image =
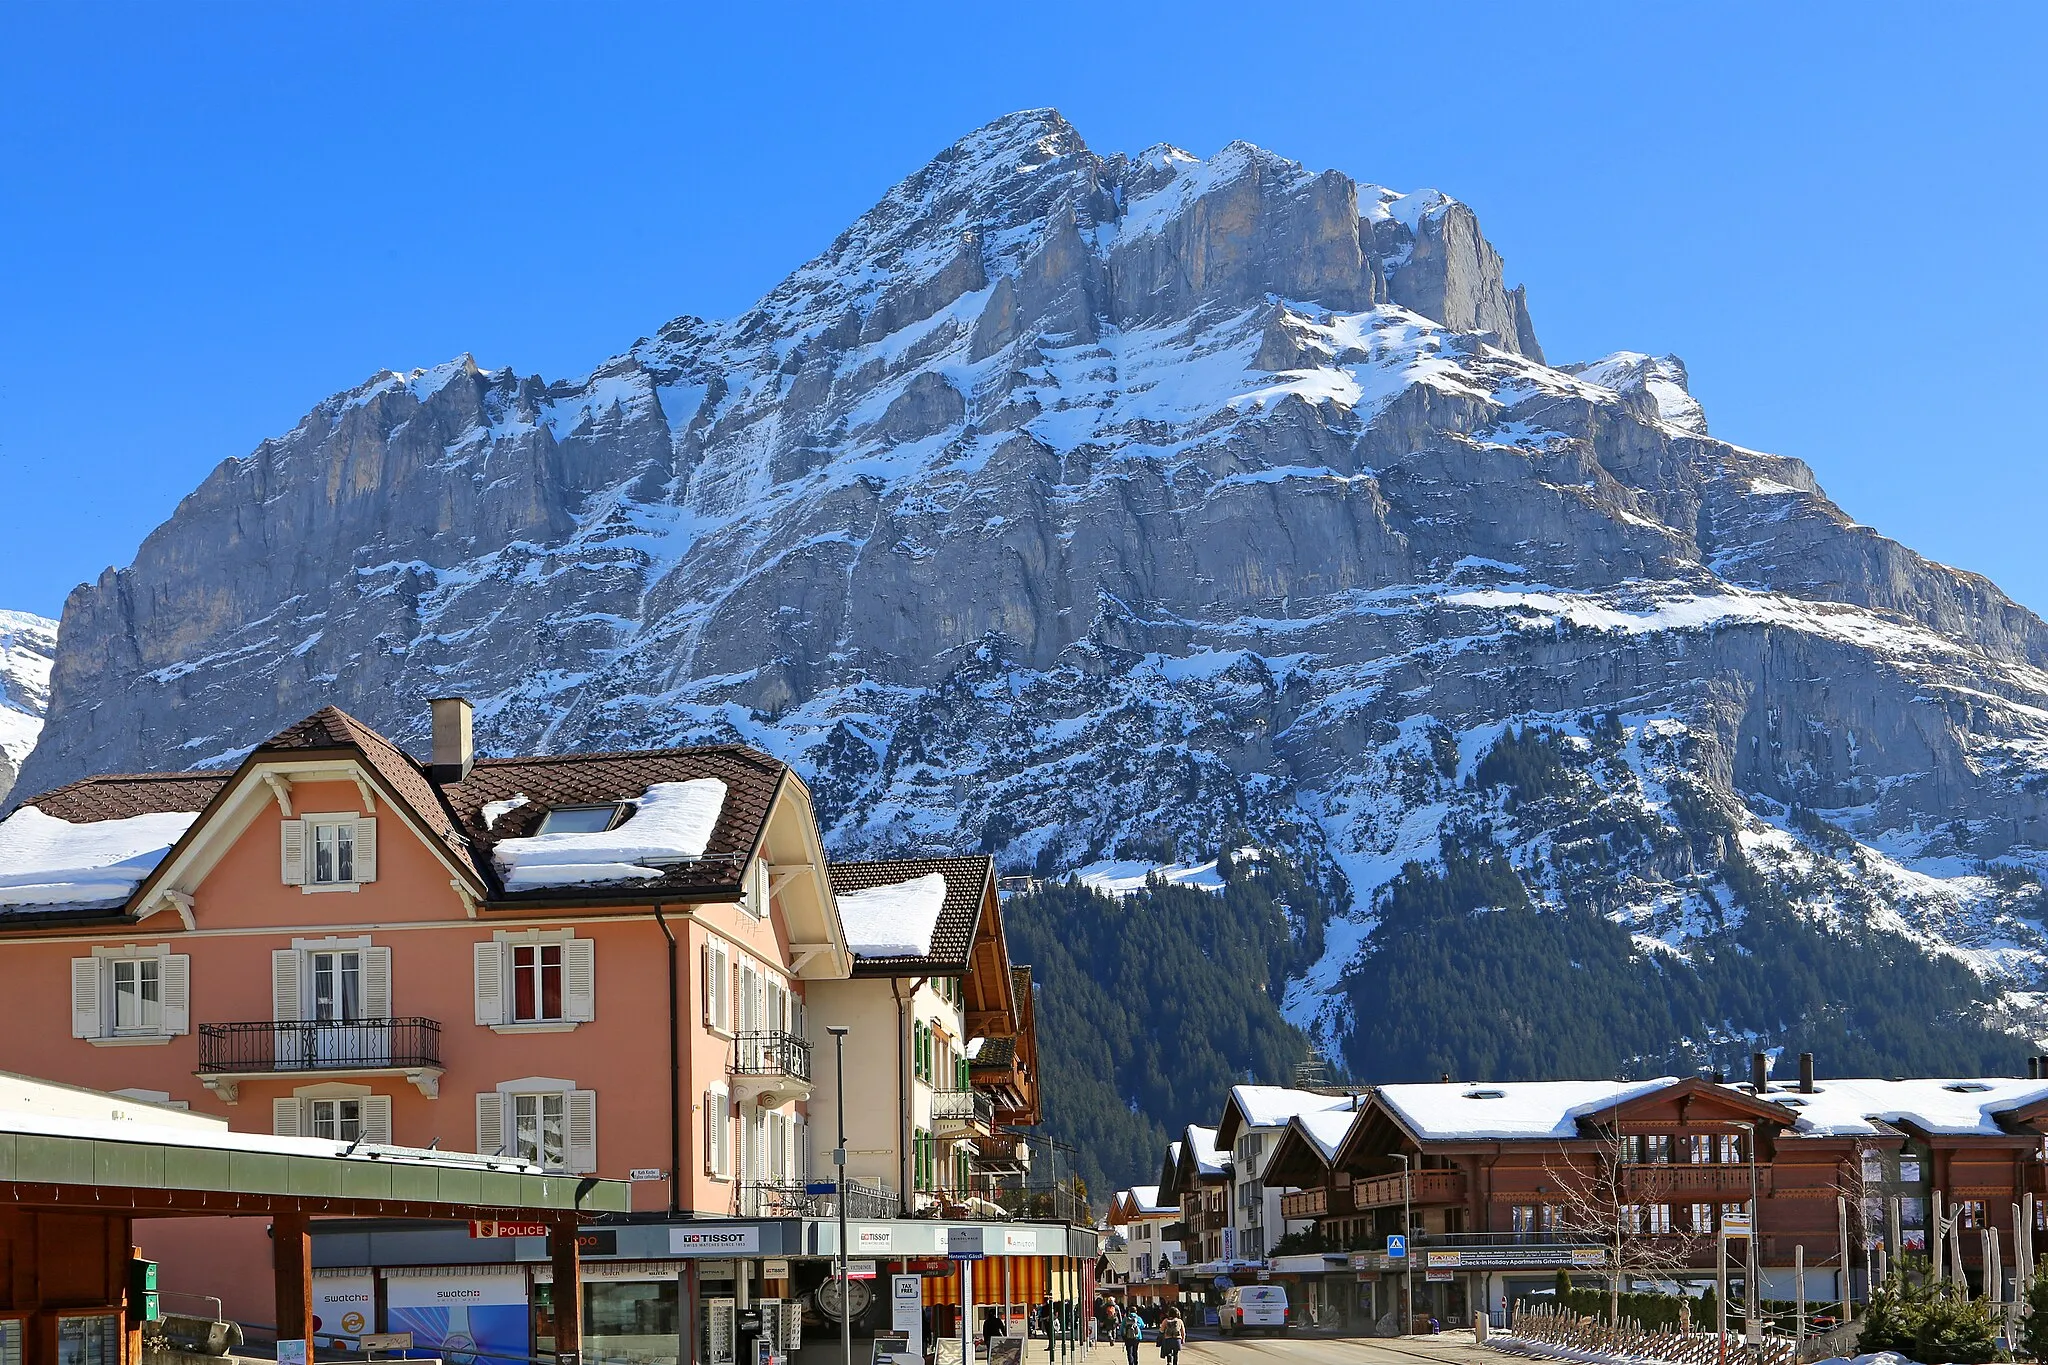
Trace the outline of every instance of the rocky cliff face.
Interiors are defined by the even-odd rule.
[[[57,638],[57,622],[30,613],[0,610],[0,801],[7,796],[21,765],[33,748],[42,727],[49,700],[51,666]]]
[[[329,700],[415,739],[430,695],[470,695],[487,749],[544,750],[739,737],[789,757],[811,775],[837,849],[989,848],[1014,867],[1212,855],[1228,831],[1305,858],[1352,906],[1288,998],[1290,1016],[1336,1040],[1352,1025],[1341,982],[1372,936],[1376,891],[1445,837],[1491,841],[1545,904],[1588,897],[1659,953],[1741,909],[1726,880],[1732,857],[1792,880],[1815,923],[1879,925],[1986,971],[2024,1023],[2047,956],[2035,906],[2048,812],[2048,627],[1982,579],[1934,564],[1843,515],[1801,463],[1713,441],[1675,357],[1547,365],[1525,300],[1467,206],[1431,190],[1402,195],[1236,143],[1204,161],[1170,147],[1104,158],[1050,111],[1005,117],[945,150],[744,315],[722,323],[682,317],[579,380],[554,382],[459,361],[371,379],[210,476],[122,568],[69,599],[48,727],[22,782],[34,790],[95,770],[227,762],[285,721]],[[1591,834],[1540,821],[1473,777],[1504,732],[1531,724],[1614,758],[1586,775],[1585,799],[1615,817]]]

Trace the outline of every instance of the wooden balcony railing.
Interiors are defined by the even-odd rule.
[[[1745,1165],[1629,1163],[1621,1167],[1622,1186],[1632,1203],[1747,1202],[1751,1193],[1751,1168]],[[1760,1164],[1756,1170],[1756,1188],[1760,1196],[1771,1195],[1770,1170]]]
[[[1316,1187],[1283,1194],[1281,1201],[1282,1217],[1287,1220],[1308,1219],[1322,1216],[1328,1212],[1328,1191],[1326,1187]]]
[[[1414,1171],[1408,1193],[1409,1201],[1416,1207],[1458,1204],[1466,1200],[1466,1177],[1462,1170],[1431,1169]],[[1352,1188],[1355,1208],[1362,1210],[1402,1205],[1404,1198],[1404,1176],[1400,1173],[1354,1181]]]

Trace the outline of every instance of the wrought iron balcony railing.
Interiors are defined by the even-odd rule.
[[[375,1019],[200,1023],[198,1071],[200,1075],[253,1075],[268,1072],[294,1073],[439,1068],[439,1023],[433,1019],[412,1017]]]
[[[944,1090],[935,1092],[932,1098],[932,1118],[935,1126],[962,1126],[972,1128],[983,1133],[992,1133],[994,1126],[994,1105],[992,1097],[985,1091],[970,1089],[966,1090]]]
[[[787,1077],[807,1082],[811,1079],[810,1043],[802,1037],[779,1031],[743,1031],[736,1036],[729,1070],[732,1075]]]

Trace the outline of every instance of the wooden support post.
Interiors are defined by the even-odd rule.
[[[279,1213],[272,1218],[272,1252],[279,1365],[309,1365],[312,1360],[312,1296],[309,1219],[302,1213]]]
[[[558,1365],[579,1365],[581,1352],[582,1290],[577,1239],[578,1225],[572,1217],[555,1222],[551,1227],[548,1242],[553,1275],[552,1293],[555,1321],[555,1355]]]

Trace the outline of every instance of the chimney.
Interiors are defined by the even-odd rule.
[[[473,762],[472,707],[466,699],[457,696],[431,699],[432,737],[431,777],[438,783],[457,783],[467,778]]]
[[[1751,1054],[1751,1086],[1753,1094],[1762,1095],[1768,1090],[1769,1059],[1766,1053],[1759,1051]]]
[[[1726,1083],[1726,1074],[1724,1070],[1717,1068],[1712,1072],[1712,1083],[1718,1085]]]
[[[2028,1077],[2031,1081],[2040,1079],[2040,1060],[2038,1056],[2030,1056],[2028,1060]]]
[[[1802,1052],[1799,1058],[1799,1091],[1804,1094],[1815,1093],[1815,1078],[1814,1057],[1811,1052]]]

